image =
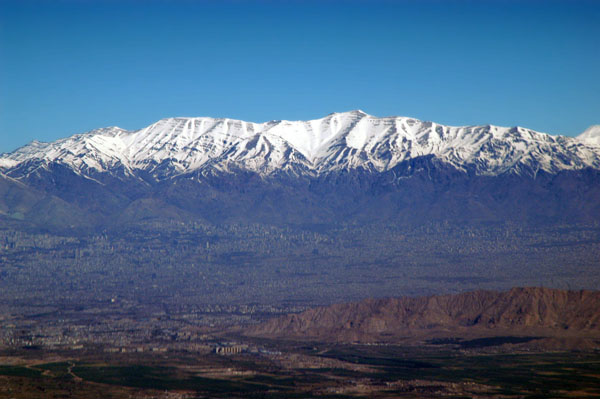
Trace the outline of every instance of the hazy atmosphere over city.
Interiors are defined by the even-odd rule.
[[[0,398],[565,398],[600,397],[600,25],[600,1],[423,0],[387,1],[0,0]]]

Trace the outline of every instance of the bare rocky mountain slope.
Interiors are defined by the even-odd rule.
[[[519,335],[558,337],[600,336],[600,291],[572,291],[544,288],[515,288],[505,292],[477,291],[451,295],[378,299],[368,299],[360,302],[340,304],[312,309],[298,314],[292,314],[273,319],[249,329],[246,333],[251,336],[274,338],[343,342],[364,342],[387,341],[392,342],[409,337],[429,336],[446,337]]]

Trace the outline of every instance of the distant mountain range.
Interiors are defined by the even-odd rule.
[[[230,221],[281,223],[306,223],[357,220],[366,221],[391,218],[413,223],[423,218],[469,220],[504,220],[508,218],[538,222],[553,220],[585,221],[600,220],[600,126],[593,126],[577,138],[550,135],[519,127],[475,126],[451,127],[404,117],[375,117],[359,111],[332,114],[313,121],[273,121],[260,124],[228,119],[198,118],[171,118],[161,120],[141,130],[129,131],[115,127],[99,129],[49,143],[34,142],[0,157],[0,216],[49,227],[103,226],[150,218],[196,218],[213,222]]]
[[[600,337],[600,291],[571,291],[532,287],[528,288],[515,288],[505,292],[477,291],[451,295],[378,299],[370,299],[359,302],[332,305],[272,319],[262,324],[251,327],[245,332],[249,335],[260,337],[305,340],[351,342],[374,342],[378,341],[397,342],[407,338],[422,337],[458,337],[518,335],[548,337]]]
[[[159,181],[194,172],[229,171],[245,170],[265,175],[281,173],[313,176],[360,169],[372,172],[387,171],[410,159],[431,156],[459,170],[480,175],[499,175],[507,173],[533,176],[540,171],[552,173],[587,168],[600,168],[600,126],[594,126],[577,138],[550,135],[519,127],[508,128],[489,125],[481,126],[451,127],[404,117],[376,118],[360,111],[334,113],[320,119],[308,121],[275,121],[259,124],[237,120],[205,118],[175,118],[163,119],[141,130],[129,131],[117,127],[103,128],[50,143],[33,142],[0,158],[0,164],[8,175],[21,179],[53,163],[60,164],[86,177],[105,172],[120,178],[137,177]]]

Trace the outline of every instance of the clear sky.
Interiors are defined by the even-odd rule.
[[[19,1],[0,0],[0,152],[10,151],[34,139],[47,141],[100,127],[116,125],[128,129],[139,129],[161,118],[175,116],[229,117],[259,122],[275,119],[314,119],[333,112],[361,109],[375,116],[409,116],[451,125],[492,124],[507,126],[519,125],[554,134],[576,135],[590,125],[600,123],[600,1],[467,0],[361,1],[225,1],[89,0]]]

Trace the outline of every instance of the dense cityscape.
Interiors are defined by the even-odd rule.
[[[86,236],[35,232],[4,227],[0,232],[1,345],[5,347],[102,345],[111,348],[153,347],[156,343],[174,345],[204,345],[208,332],[255,323],[276,315],[301,311],[309,307],[372,297],[411,296],[461,292],[476,289],[505,289],[515,286],[545,286],[567,289],[594,288],[600,283],[597,261],[600,257],[600,225],[580,225],[527,228],[511,224],[455,226],[437,222],[421,226],[312,226],[286,227],[251,225],[216,225],[152,221],[115,232],[105,231]]]

